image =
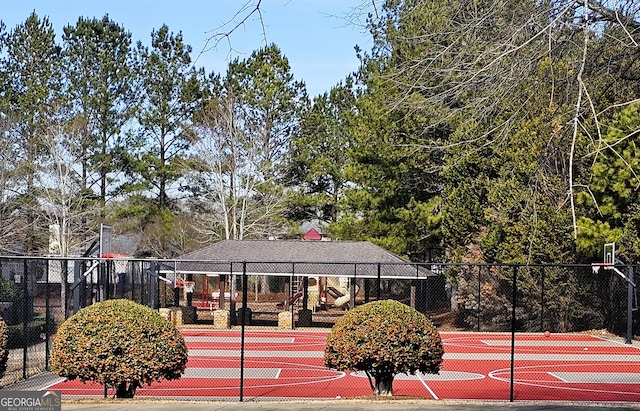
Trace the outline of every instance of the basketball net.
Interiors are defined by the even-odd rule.
[[[592,263],[592,269],[595,275],[596,274],[599,272],[600,268],[602,268],[606,270],[612,270],[614,269],[614,265],[611,263],[607,263],[609,262],[605,263]]]
[[[183,286],[185,293],[193,293],[195,286],[195,282],[189,281],[184,281],[183,284]]]
[[[181,288],[183,288],[185,293],[193,293],[195,286],[195,282],[191,281],[177,281],[176,283],[176,287]]]

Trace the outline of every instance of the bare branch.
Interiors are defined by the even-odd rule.
[[[636,28],[640,28],[640,21],[636,20],[635,19],[632,13],[624,14],[617,10],[612,9],[609,7],[605,6],[602,2],[594,0],[587,0],[582,5],[586,8],[590,9],[596,12],[609,21],[618,23],[622,26],[630,26]],[[580,1],[575,3],[580,4]]]
[[[232,19],[225,22],[215,29],[210,31],[211,36],[207,38],[205,44],[196,59],[196,62],[202,54],[212,50],[216,50],[221,42],[225,40],[228,43],[229,55],[234,51],[231,40],[232,34],[242,27],[244,27],[252,16],[257,15],[258,20],[262,30],[262,36],[266,46],[267,40],[266,30],[265,28],[264,19],[261,8],[261,4],[262,0],[250,0],[245,3],[242,6]],[[232,24],[232,27],[228,30],[224,29]]]
[[[582,108],[582,103],[583,93],[586,89],[583,80],[583,75],[587,59],[589,40],[588,26],[586,24],[583,31],[584,35],[583,52],[581,64],[577,77],[578,85],[579,89],[575,105],[575,112],[573,120],[573,130],[569,161],[569,174],[568,178],[569,186],[569,195],[573,225],[574,239],[577,239],[578,235],[577,217],[576,213],[574,195],[574,175],[573,171],[574,167],[574,159],[577,141],[579,134],[579,125]],[[588,0],[584,0],[586,5]]]
[[[264,45],[267,46],[267,31],[265,25],[265,19],[263,13],[262,0],[246,0],[232,18],[224,22],[216,28],[208,32],[209,36],[206,40],[205,44],[196,59],[196,61],[205,53],[217,49],[224,40],[228,48],[228,56],[238,51],[234,49],[231,38],[233,34],[241,28],[246,27],[252,17],[255,17],[260,25]],[[360,5],[350,8],[348,12],[341,16],[326,15],[339,18],[344,21],[344,25],[358,27],[365,30],[367,25],[364,21],[370,8],[374,10],[375,19],[379,18],[376,3],[382,0],[362,0]],[[289,4],[292,0],[289,0],[285,5]]]

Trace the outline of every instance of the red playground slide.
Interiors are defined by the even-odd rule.
[[[291,305],[297,301],[297,300],[303,296],[303,292],[302,291],[298,291],[298,292],[291,297],[290,297],[289,301],[289,305]],[[283,303],[279,303],[276,305],[277,309],[283,309],[285,305],[284,301]]]
[[[335,288],[330,286],[330,287],[327,288],[327,292],[332,298],[336,299],[340,297],[344,296],[344,294]]]

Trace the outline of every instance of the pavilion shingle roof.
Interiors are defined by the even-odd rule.
[[[278,240],[224,240],[180,257],[175,266],[178,271],[215,274],[238,273],[245,271],[249,274],[276,275],[301,275],[342,276],[376,278],[379,274],[381,278],[421,278],[434,274],[425,268],[407,262],[398,256],[368,242],[338,241],[306,241],[294,240],[290,241]]]

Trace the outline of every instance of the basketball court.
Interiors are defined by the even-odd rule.
[[[566,334],[516,333],[513,348],[511,333],[441,332],[445,353],[441,372],[436,375],[397,375],[394,381],[394,395],[439,400],[505,400],[616,402],[640,402],[640,343],[630,344],[630,331],[625,342],[589,334]],[[343,372],[323,367],[323,356],[328,330],[311,329],[285,330],[249,330],[242,338],[240,330],[212,330],[186,327],[181,330],[190,351],[186,371],[179,380],[158,382],[138,389],[136,396],[160,399],[227,399],[231,400],[276,399],[326,399],[363,397],[373,395],[369,381],[363,372]],[[616,268],[615,243],[605,244],[603,263],[593,263],[593,271],[612,270],[628,283],[628,319],[637,307],[632,271],[629,276]],[[45,388],[61,391],[65,398],[81,397],[100,398],[105,395],[104,386],[60,379]],[[100,236],[108,239],[101,242],[101,254],[109,250],[109,236]],[[113,396],[115,391],[111,388],[106,395]],[[184,287],[194,285],[183,282]]]
[[[241,376],[243,399],[329,399],[368,396],[372,393],[366,374],[333,370],[323,367],[323,353],[328,330],[260,331],[247,331],[245,335],[244,370],[240,371],[241,355],[241,333],[235,330],[185,330],[183,332],[189,351],[189,360],[183,377],[175,381],[165,381],[138,389],[136,396],[171,399],[223,399],[238,400],[241,394]],[[514,375],[513,396],[515,400],[640,402],[640,347],[586,334],[544,334],[524,333],[516,334],[513,369]],[[439,375],[396,376],[393,395],[440,399],[509,400],[511,391],[511,333],[483,333],[441,332],[445,353],[442,369]],[[104,388],[100,385],[61,380],[46,388],[61,391],[64,397],[104,397]],[[111,389],[107,395],[115,395]]]

